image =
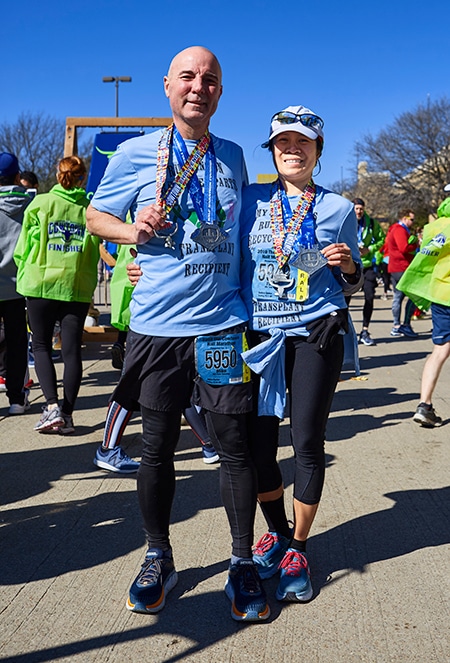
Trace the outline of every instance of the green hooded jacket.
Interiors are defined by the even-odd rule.
[[[369,253],[361,256],[363,268],[371,267],[374,264],[378,264],[382,262],[383,257],[378,250],[383,246],[385,239],[385,234],[377,220],[371,218],[365,211],[361,230],[360,224],[358,224],[358,235],[359,243],[368,249]]]
[[[89,203],[85,195],[84,189],[78,188],[67,190],[57,183],[48,193],[37,195],[27,208],[25,214],[21,232],[14,253],[14,259],[18,267],[17,278],[17,291],[24,296],[65,301],[90,302],[97,283],[97,267],[99,259],[99,247],[100,239],[89,234],[86,228],[86,209]]]
[[[396,287],[403,292],[420,308],[426,308],[432,302],[446,306],[450,306],[450,196],[440,205],[437,212],[438,218],[424,226],[422,243],[418,252],[398,283]]]

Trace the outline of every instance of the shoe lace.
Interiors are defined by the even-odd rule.
[[[261,592],[260,581],[256,568],[253,564],[244,565],[246,566],[241,565],[242,572],[241,579],[241,586],[243,591],[247,594],[257,594]]]
[[[152,584],[157,581],[158,578],[162,571],[162,560],[155,558],[149,558],[144,561],[141,568],[141,572],[138,579],[138,582],[143,585],[148,584]]]
[[[272,532],[267,532],[258,540],[253,549],[253,554],[259,555],[263,555],[269,551],[278,541],[278,536],[275,534],[270,533]]]
[[[306,557],[298,551],[287,551],[280,563],[279,568],[284,569],[287,575],[291,575],[296,576],[300,575],[302,569],[305,569],[309,575],[310,574],[309,567]]]

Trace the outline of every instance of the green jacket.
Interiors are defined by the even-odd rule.
[[[84,189],[78,188],[67,190],[58,184],[48,193],[37,195],[27,207],[21,231],[14,253],[14,259],[18,267],[17,278],[17,292],[26,296],[65,301],[90,302],[97,283],[97,267],[99,259],[99,247],[100,239],[89,234],[86,228],[85,212],[89,202],[85,195]]]
[[[371,267],[374,264],[379,264],[382,260],[383,256],[379,253],[379,249],[383,246],[385,238],[385,234],[377,220],[371,218],[365,211],[362,226],[358,222],[358,243],[368,249],[369,253],[361,256],[363,268]]]
[[[423,237],[421,245],[413,260],[403,275],[396,287],[403,292],[420,308],[426,308],[432,302],[446,306],[450,306],[450,198],[446,198],[438,209],[438,219],[425,225],[423,229]]]

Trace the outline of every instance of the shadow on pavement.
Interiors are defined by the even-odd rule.
[[[413,551],[450,543],[450,533],[447,525],[450,518],[450,487],[433,490],[412,490],[390,493],[385,496],[395,502],[393,507],[360,517],[342,524],[310,539],[309,547],[315,596],[328,585],[353,572],[364,573],[370,564],[404,555]],[[222,561],[209,566],[186,569],[179,574],[179,582],[172,592],[165,608],[158,616],[135,615],[129,617],[137,626],[128,630],[70,643],[56,647],[2,659],[6,663],[40,663],[138,640],[145,638],[150,652],[152,638],[162,634],[169,634],[173,636],[170,646],[177,647],[179,637],[192,643],[187,650],[184,646],[182,654],[167,652],[166,663],[174,663],[204,650],[213,644],[226,639],[240,629],[250,627],[254,629],[264,628],[264,623],[248,625],[234,622],[229,615],[229,603],[223,592],[213,592],[191,595],[191,591],[205,579],[226,570],[228,562]],[[277,603],[274,599],[276,577],[265,583],[272,611],[270,621],[274,620],[287,605]],[[102,541],[102,546],[107,547],[109,542]]]

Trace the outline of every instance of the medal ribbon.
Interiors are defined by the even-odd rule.
[[[168,187],[164,195],[163,190],[167,175],[167,169],[170,157],[170,147],[172,140],[174,129],[173,124],[163,132],[160,139],[157,152],[156,185],[156,202],[165,208],[166,213],[170,212],[196,172],[201,161],[208,150],[211,141],[208,129],[192,152],[184,162],[180,170],[173,181]]]
[[[217,165],[212,141],[210,141],[209,147],[206,152],[205,159],[205,173],[204,182],[205,196],[204,194],[196,172],[192,175],[189,186],[189,192],[191,196],[197,216],[200,222],[214,223],[216,216],[217,195],[216,191],[217,175]],[[189,154],[184,140],[175,127],[173,136],[174,146],[174,153],[181,168],[189,158]]]
[[[284,190],[279,179],[276,182],[276,190],[271,197],[270,204],[271,228],[273,240],[273,246],[276,259],[280,269],[285,265],[292,251],[296,238],[306,216],[314,199],[316,191],[315,186],[311,179],[307,185],[301,197],[297,206],[293,212],[291,211],[287,199],[283,198]],[[284,217],[287,217],[287,222],[285,227],[284,221]]]

